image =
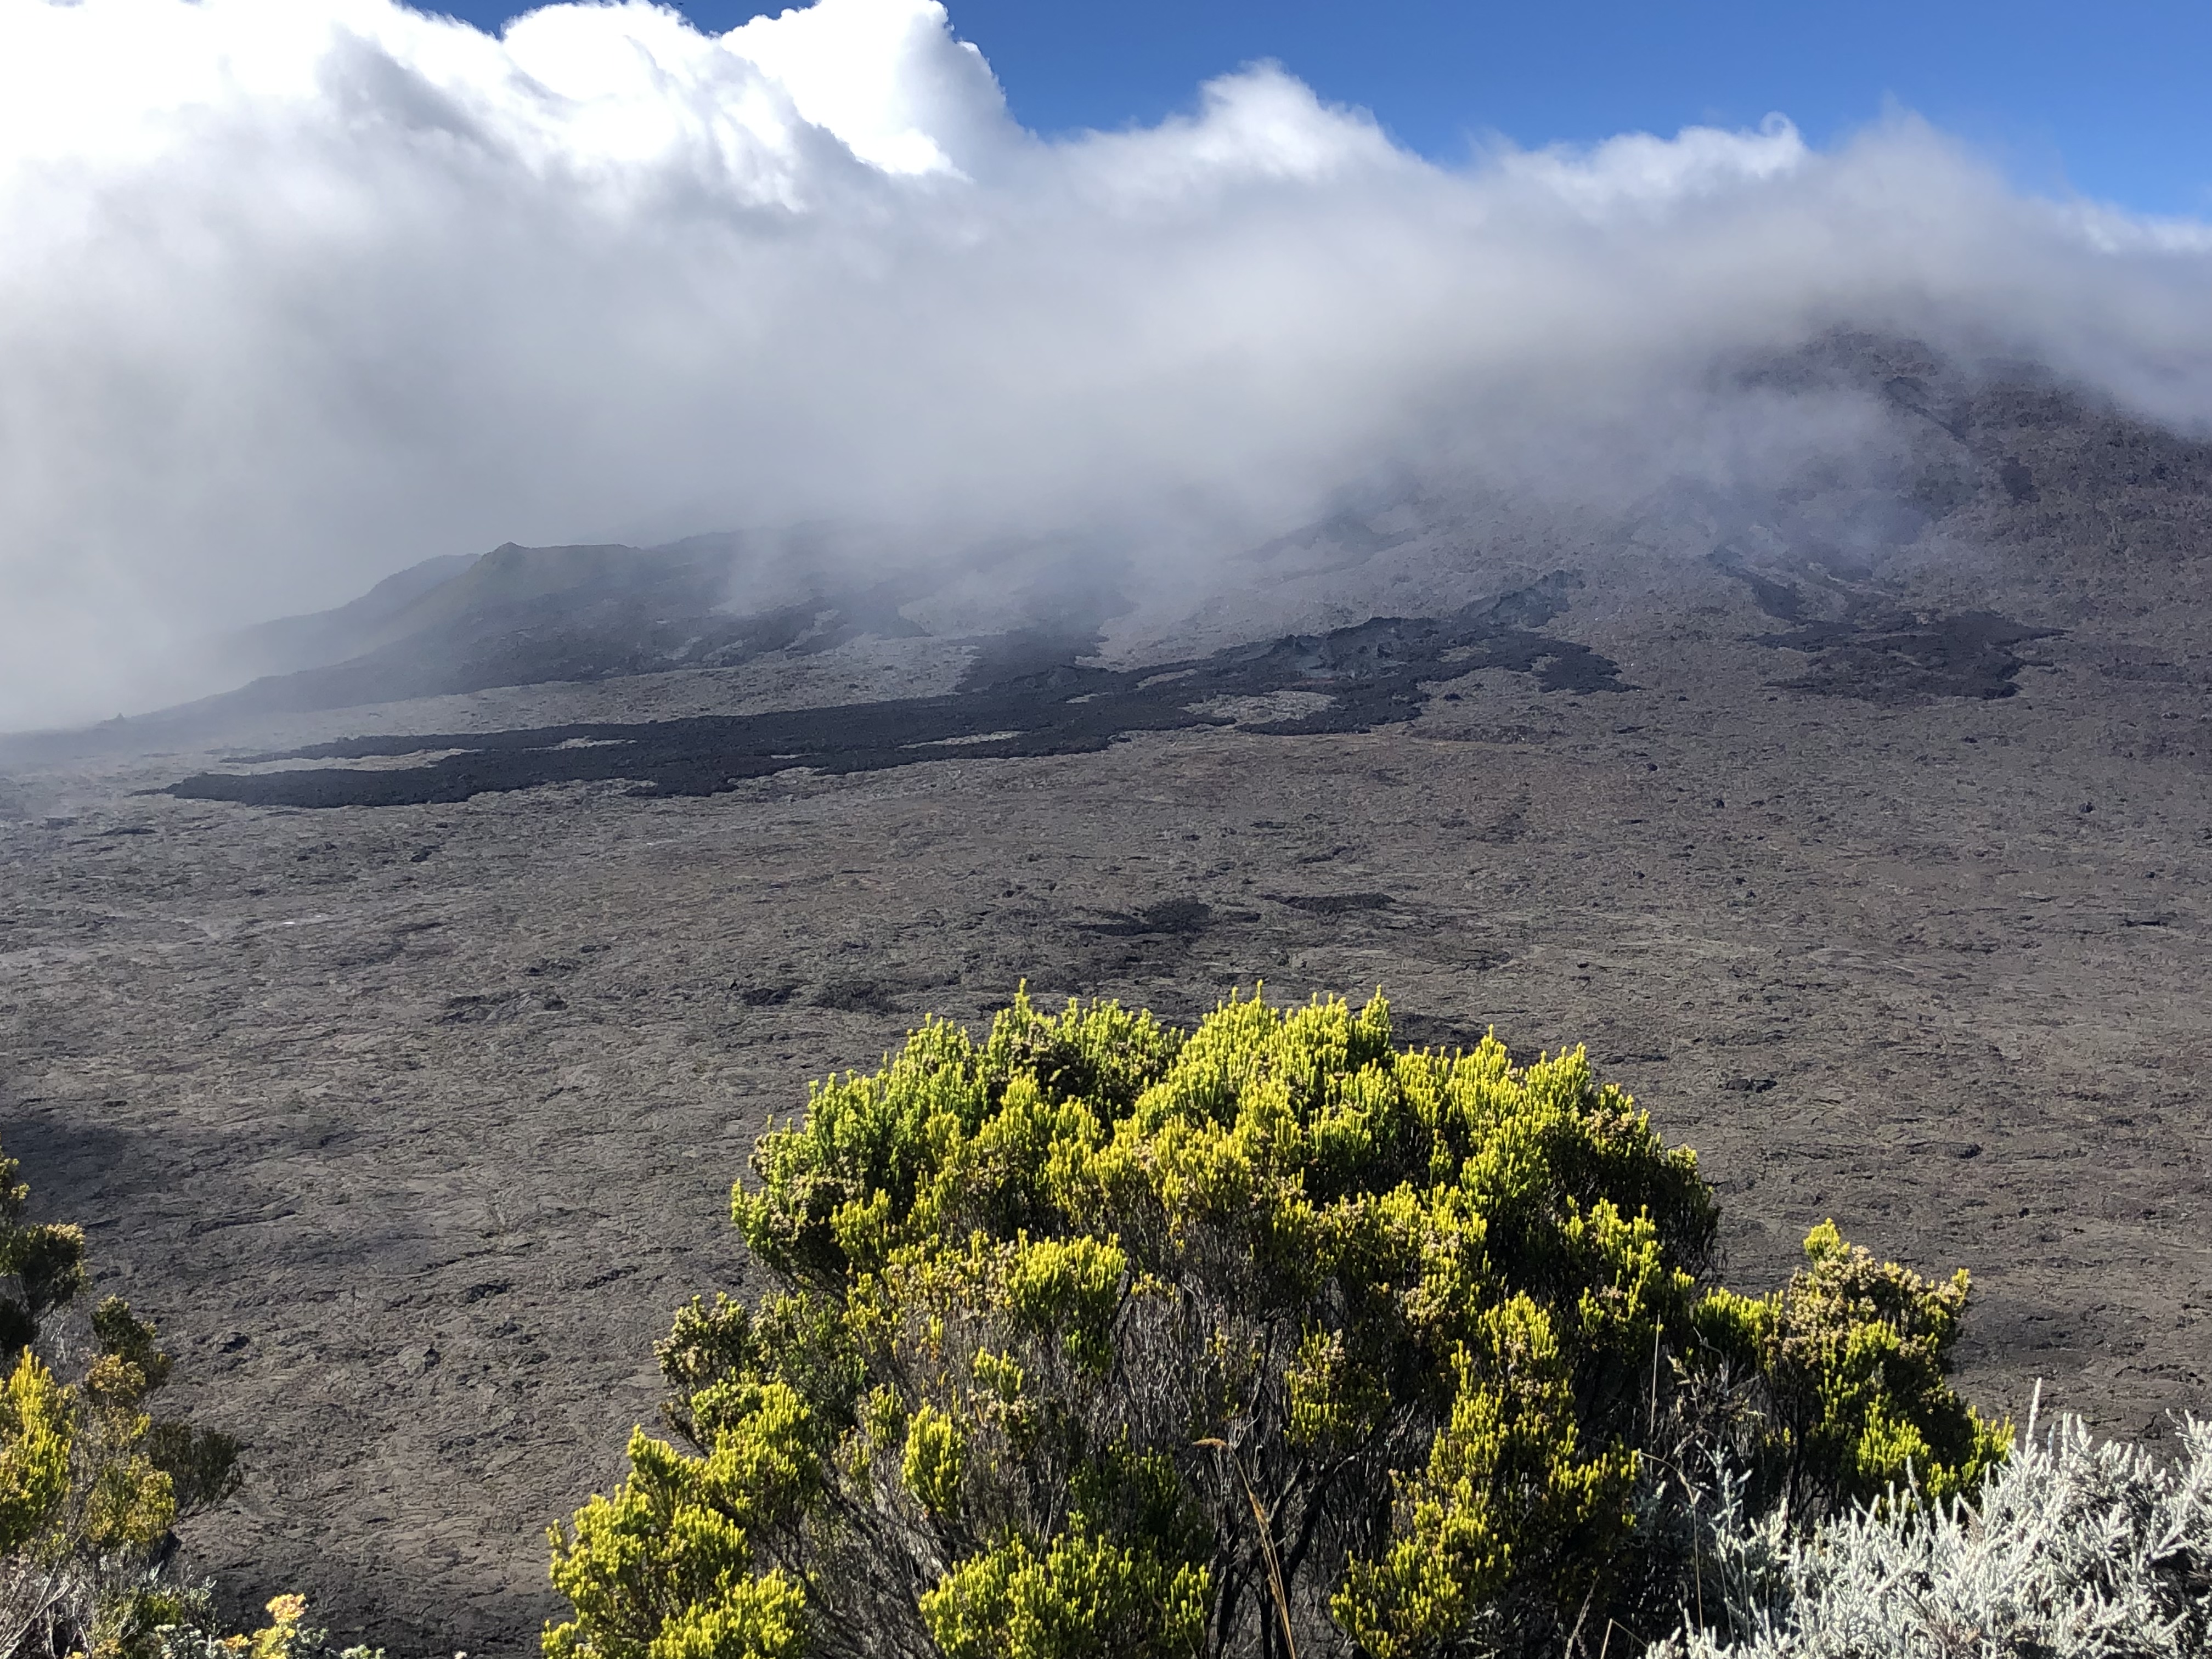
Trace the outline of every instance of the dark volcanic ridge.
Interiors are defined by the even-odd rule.
[[[733,538],[708,537],[654,550],[617,544],[536,547],[507,544],[474,560],[434,559],[400,573],[350,605],[318,616],[287,618],[243,632],[231,643],[239,659],[277,671],[191,707],[204,716],[327,710],[516,685],[634,677],[678,669],[733,667],[778,652],[799,657],[833,649],[858,637],[910,638],[926,632],[898,610],[914,593],[889,585],[820,592],[743,614],[726,608],[732,579]]]
[[[950,694],[738,716],[703,716],[641,724],[575,724],[491,733],[388,735],[349,738],[242,759],[242,764],[436,755],[420,764],[379,769],[329,768],[194,775],[167,790],[179,798],[310,807],[457,802],[483,793],[556,784],[624,781],[637,793],[696,797],[725,792],[748,780],[798,768],[842,775],[953,758],[1006,758],[1094,752],[1133,733],[1225,725],[1269,736],[1360,732],[1412,718],[1424,703],[1423,683],[1493,668],[1530,675],[1546,690],[1625,690],[1614,664],[1585,646],[1534,631],[1564,610],[1576,579],[1561,571],[1536,584],[1437,618],[1378,617],[1332,631],[1218,651],[1205,659],[1115,671],[1071,660],[1004,678],[993,672],[1026,655],[1023,640],[985,654],[961,687]]]

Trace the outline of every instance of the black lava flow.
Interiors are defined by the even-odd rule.
[[[1713,556],[1715,566],[1747,587],[1762,612],[1793,625],[1789,630],[1753,636],[1753,643],[1802,653],[1810,659],[1803,675],[1772,683],[1779,689],[1893,705],[1917,703],[1941,697],[1998,699],[2015,694],[2014,678],[2027,664],[2013,647],[2059,633],[2027,625],[1983,610],[1923,617],[1902,609],[1885,595],[1815,568],[1808,574],[1815,585],[1810,596],[1793,580],[1778,580],[1747,568],[1728,549]],[[1824,599],[1842,605],[1842,617],[1826,620],[1805,616],[1806,605]]]
[[[842,775],[941,760],[1067,755],[1097,751],[1130,734],[1231,723],[1205,707],[1217,699],[1302,691],[1327,695],[1328,704],[1291,717],[1241,724],[1243,730],[1278,735],[1355,732],[1413,718],[1425,701],[1423,683],[1493,667],[1531,674],[1546,690],[1624,690],[1614,664],[1585,647],[1533,631],[1563,611],[1574,579],[1559,572],[1528,587],[1437,618],[1380,617],[1330,632],[1225,649],[1203,659],[1122,672],[1066,661],[1003,678],[1008,656],[991,654],[951,694],[740,716],[697,717],[641,724],[570,725],[487,733],[390,735],[349,738],[240,761],[347,760],[453,750],[419,765],[374,769],[344,767],[194,775],[165,792],[179,798],[302,808],[459,802],[478,793],[567,783],[626,781],[638,794],[704,797],[787,769]]]
[[[1814,695],[1838,696],[1888,704],[1921,703],[1937,697],[2004,698],[2015,695],[2014,678],[2027,663],[2011,647],[2055,635],[2057,630],[2033,629],[1990,612],[1975,611],[1923,618],[1906,616],[1872,621],[1809,622],[1784,633],[1756,636],[1755,643],[1806,653],[1812,659],[1804,675],[1776,683],[1783,689]]]

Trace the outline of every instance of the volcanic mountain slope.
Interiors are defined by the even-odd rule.
[[[489,687],[629,676],[686,666],[726,666],[771,651],[820,652],[866,632],[899,637],[921,634],[885,593],[815,596],[738,616],[726,608],[732,560],[726,538],[703,538],[660,550],[605,544],[527,549],[510,543],[477,557],[428,560],[389,579],[361,599],[332,611],[259,625],[232,642],[235,657],[277,670],[245,687],[192,707],[201,722],[256,711],[313,711],[481,690]]]
[[[1910,343],[1842,333],[1737,374],[1738,390],[1799,400],[1858,397],[1887,415],[1886,430],[1812,459],[1778,488],[1677,484],[1614,508],[1435,487],[1279,537],[1234,562],[1215,598],[1188,611],[1180,588],[1147,611],[1136,565],[1092,550],[1059,567],[1033,547],[996,548],[988,618],[947,602],[943,569],[891,538],[867,550],[871,580],[853,580],[854,556],[806,565],[806,538],[709,536],[659,548],[503,546],[481,556],[426,560],[334,611],[257,625],[226,642],[223,659],[268,671],[249,685],[156,718],[154,730],[204,738],[244,717],[362,707],[502,687],[605,679],[818,655],[860,641],[938,640],[977,649],[965,678],[970,690],[1086,660],[1153,665],[1284,634],[1323,634],[1378,617],[1442,617],[1565,569],[1635,592],[1681,564],[1706,557],[1741,580],[1780,628],[1762,642],[1810,657],[1800,689],[1909,701],[1922,695],[2002,695],[2014,646],[2036,633],[1988,607],[2165,601],[2154,590],[2199,558],[2211,528],[2203,446],[2107,412],[2099,414],[2032,367],[1998,364],[1966,374]]]
[[[1522,1054],[1583,1039],[1722,1188],[1733,1283],[1771,1284],[1817,1220],[1922,1267],[1975,1272],[1965,1388],[1988,1406],[2022,1409],[2029,1390],[2129,1434],[2212,1399],[2212,1139],[2200,1105],[2212,1049],[2203,1010],[2212,897],[2212,449],[2097,408],[2028,371],[1967,374],[1894,343],[1840,340],[1777,370],[1883,400],[1894,445],[1759,497],[1683,485],[1620,513],[1550,512],[1438,489],[1289,536],[1244,561],[1245,611],[1082,613],[1061,632],[989,633],[910,602],[864,623],[854,611],[719,666],[509,685],[324,712],[279,696],[14,749],[0,791],[0,1136],[52,1213],[88,1224],[100,1276],[163,1325],[191,1412],[247,1441],[248,1486],[190,1540],[240,1608],[290,1587],[401,1653],[520,1653],[550,1611],[542,1528],[615,1476],[628,1431],[654,1416],[651,1342],[688,1296],[751,1282],[725,1221],[727,1187],[766,1117],[799,1109],[806,1077],[873,1061],[927,1011],[978,1020],[1012,992],[1114,995],[1184,1018],[1261,975],[1272,998],[1385,986],[1407,1036],[1461,1042],[1492,1025]],[[367,618],[313,674],[428,639],[443,622],[378,634],[483,561]],[[618,597],[631,554],[593,554]]]

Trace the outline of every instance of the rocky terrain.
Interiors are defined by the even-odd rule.
[[[1493,1026],[1519,1052],[1584,1041],[1721,1188],[1734,1283],[1774,1283],[1817,1220],[1924,1268],[1974,1272],[1964,1386],[1984,1404],[2021,1411],[2033,1386],[2109,1431],[2157,1437],[2167,1412],[2212,1403],[2212,446],[2141,425],[2021,370],[1957,371],[1906,347],[1855,344],[1790,370],[1854,384],[1890,411],[1895,444],[1874,483],[1863,466],[1753,500],[1697,490],[1538,532],[1486,499],[1428,495],[1261,548],[1216,606],[1164,621],[1108,605],[987,635],[920,625],[896,592],[722,613],[690,553],[520,549],[428,571],[356,611],[258,635],[269,679],[167,716],[0,744],[0,1135],[50,1213],[88,1224],[98,1270],[173,1341],[182,1407],[248,1443],[246,1487],[188,1540],[236,1606],[294,1587],[399,1654],[525,1652],[549,1612],[543,1529],[617,1474],[626,1432],[656,1410],[651,1345],[684,1297],[750,1281],[726,1218],[727,1188],[766,1118],[801,1109],[808,1077],[872,1063],[927,1012],[980,1020],[1024,978],[1036,996],[1112,995],[1186,1018],[1259,977],[1273,998],[1386,988],[1407,1038],[1451,1043]]]

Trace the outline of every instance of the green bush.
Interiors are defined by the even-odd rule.
[[[1743,1298],[1709,1285],[1717,1209],[1691,1152],[1667,1147],[1626,1094],[1597,1081],[1579,1049],[1516,1067],[1494,1037],[1462,1054],[1397,1049],[1381,996],[1358,1011],[1335,1000],[1288,1012],[1234,999],[1188,1034],[1107,1003],[1045,1015],[1018,998],[980,1044],[951,1024],[927,1023],[877,1073],[816,1085],[803,1121],[766,1133],[732,1201],[735,1224],[779,1287],[756,1304],[694,1301],[659,1351],[681,1448],[636,1433],[627,1480],[553,1534],[553,1578],[576,1611],[544,1638],[558,1659],[729,1659],[887,1654],[1000,1659],[1352,1653],[1387,1659],[1457,1652],[1557,1650],[1579,1630],[1671,1628],[1715,1469],[1808,1510],[1856,1494],[1910,1460],[1927,1491],[1951,1492],[2000,1455],[2009,1433],[1974,1419],[1943,1382],[1965,1280],[1933,1290],[1815,1230],[1805,1272],[1774,1297]]]
[[[1753,1464],[1768,1476],[1756,1505],[1803,1510],[1810,1496],[1873,1503],[1894,1487],[1917,1484],[1923,1495],[1940,1501],[1973,1487],[2006,1450],[2010,1429],[1984,1423],[1942,1383],[1971,1287],[1964,1270],[1936,1286],[1895,1263],[1878,1263],[1864,1249],[1846,1245],[1832,1223],[1822,1223],[1804,1243],[1807,1262],[1784,1289],[1759,1299],[1717,1290],[1700,1303],[1696,1321],[1709,1351],[1759,1376],[1765,1385],[1753,1430],[1765,1442]]]
[[[149,1415],[146,1404],[168,1379],[172,1360],[156,1346],[155,1327],[137,1318],[121,1297],[106,1297],[57,1344],[51,1328],[69,1313],[85,1286],[83,1234],[72,1225],[26,1222],[28,1193],[15,1160],[0,1158],[0,1367],[8,1372],[0,1396],[0,1655],[77,1652],[95,1659],[149,1659],[159,1650],[158,1628],[205,1615],[207,1597],[181,1586],[166,1569],[176,1518],[223,1498],[234,1486],[237,1445],[226,1437]],[[84,1357],[80,1376],[66,1382],[37,1350],[42,1342]]]

